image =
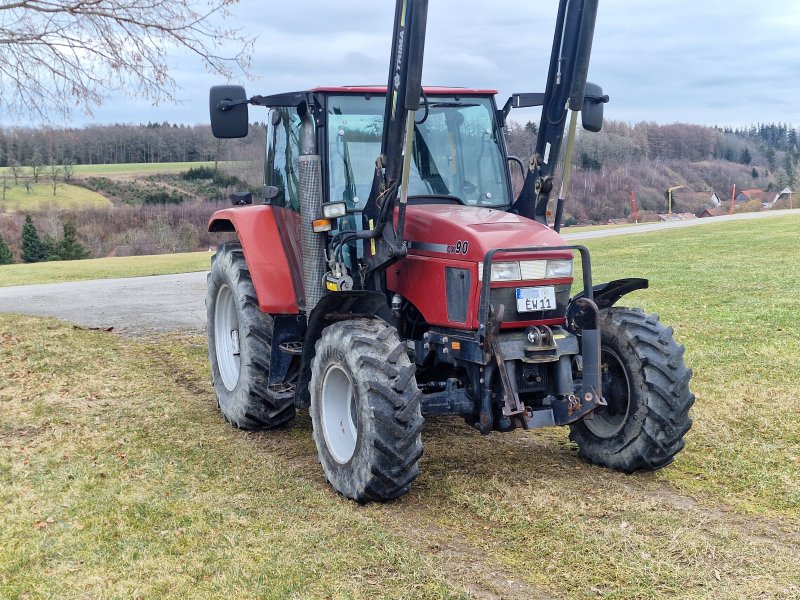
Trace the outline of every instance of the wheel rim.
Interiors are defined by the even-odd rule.
[[[340,464],[344,464],[351,459],[355,451],[357,436],[357,417],[354,393],[352,381],[347,373],[341,366],[335,364],[327,368],[322,384],[320,409],[322,430],[326,445],[332,457]]]
[[[214,339],[218,367],[223,384],[228,391],[233,391],[238,383],[240,371],[239,324],[234,295],[230,287],[223,284],[218,291],[215,305],[214,320]]]
[[[629,415],[631,389],[629,376],[620,357],[613,351],[604,347],[601,355],[603,396],[608,405],[597,410],[594,419],[588,419],[584,421],[588,429],[597,436],[603,438],[609,438],[619,433],[624,427]]]

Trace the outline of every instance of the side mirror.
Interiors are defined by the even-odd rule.
[[[223,139],[242,138],[247,136],[249,123],[248,112],[248,105],[249,101],[246,95],[244,87],[232,85],[212,86],[209,96],[209,104],[212,133],[214,137]]]
[[[582,110],[581,109],[582,125],[585,130],[592,132],[600,132],[603,122],[603,104],[609,101],[609,97],[603,94],[601,86],[588,82],[586,84]]]

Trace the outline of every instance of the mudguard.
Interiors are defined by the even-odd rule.
[[[312,311],[309,318],[304,341],[299,380],[296,388],[295,403],[298,408],[308,408],[310,404],[309,384],[311,377],[311,363],[315,354],[315,345],[325,327],[338,321],[356,318],[380,318],[388,323],[392,323],[392,316],[384,295],[377,292],[353,290],[345,292],[336,292],[325,294]]]
[[[647,289],[649,286],[649,280],[640,278],[625,278],[611,281],[593,286],[593,291],[594,301],[599,309],[603,310],[612,306],[622,297],[627,294],[639,289]],[[572,298],[572,302],[584,296],[583,291]]]
[[[280,219],[272,206],[259,205],[225,209],[215,212],[209,220],[208,231],[213,232],[235,231],[241,243],[256,293],[259,307],[262,312],[273,314],[299,314],[299,307],[302,289],[297,289],[292,273],[278,223]]]

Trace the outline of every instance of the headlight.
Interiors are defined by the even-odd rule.
[[[545,278],[548,279],[573,277],[573,260],[548,260],[547,265]]]
[[[344,217],[346,214],[347,206],[345,202],[330,202],[322,205],[322,210],[324,218],[329,219]]]
[[[521,274],[519,262],[501,262],[501,263],[492,263],[492,271],[491,280],[496,282],[509,281],[517,281],[521,279]]]
[[[521,279],[525,281],[544,279],[546,275],[546,270],[547,260],[528,260],[526,261],[521,261]]]
[[[500,262],[492,264],[492,272],[491,281],[497,282],[506,281],[517,281],[521,279],[520,266],[518,262]],[[478,263],[478,268],[479,280],[482,280],[483,276],[483,263]]]

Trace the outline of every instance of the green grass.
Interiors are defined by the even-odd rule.
[[[594,256],[595,281],[645,274],[650,280],[651,290],[636,293],[632,300],[674,326],[678,337],[687,347],[687,362],[694,370],[693,388],[698,395],[693,436],[703,442],[691,445],[681,458],[685,469],[667,469],[660,474],[682,491],[720,492],[721,499],[747,512],[800,515],[800,418],[779,408],[780,398],[793,397],[800,388],[800,343],[796,318],[800,313],[800,251],[796,243],[800,237],[800,216],[790,216],[688,229],[653,235],[646,234],[586,241]]]
[[[0,212],[19,212],[40,211],[54,207],[60,209],[77,209],[111,207],[111,202],[102,195],[79,186],[59,183],[54,196],[52,186],[47,183],[32,184],[30,194],[22,184],[12,187],[6,191],[5,200],[0,195]]]
[[[74,175],[83,176],[103,175],[107,176],[122,175],[175,173],[202,166],[214,166],[214,161],[207,162],[182,162],[160,163],[136,163],[114,164],[74,165]],[[10,167],[0,167],[0,174],[7,174],[10,178],[11,172]],[[24,168],[26,174],[30,168]]]
[[[74,261],[59,261],[25,264],[0,265],[0,287],[97,279],[159,275],[203,271],[209,269],[210,259],[210,252],[194,252],[160,255],[103,258]]]
[[[562,429],[481,436],[457,418],[430,418],[425,427],[422,472],[409,495],[392,504],[360,506],[342,499],[323,482],[305,412],[279,431],[250,433],[234,430],[220,419],[209,379],[204,338],[195,335],[135,340],[77,328],[50,320],[0,314],[0,597],[65,597],[462,598],[800,598],[800,416],[793,401],[800,386],[800,338],[796,321],[800,283],[800,217],[792,216],[590,241],[597,281],[628,276],[648,276],[652,288],[632,294],[626,301],[660,313],[686,347],[697,400],[686,448],[672,465],[660,471],[629,476],[584,464]]]

